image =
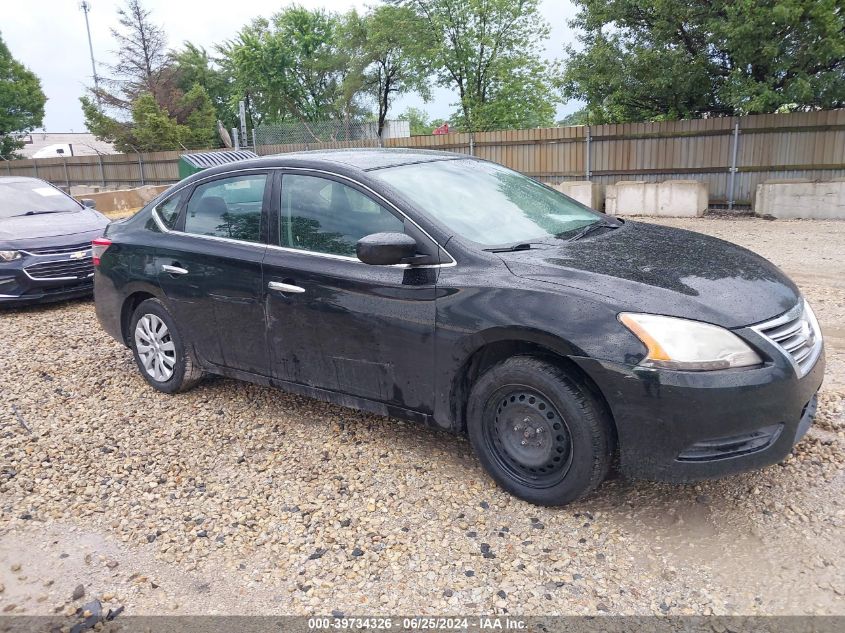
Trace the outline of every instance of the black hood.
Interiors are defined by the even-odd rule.
[[[101,234],[109,220],[97,211],[81,207],[78,211],[39,214],[0,219],[0,248],[13,250],[60,245],[86,241]]]
[[[746,249],[719,239],[680,229],[630,221],[619,228],[590,236],[574,242],[563,242],[559,245],[540,244],[530,250],[503,254],[502,258],[515,275],[580,289],[607,297],[621,311],[647,312],[700,320],[731,328],[753,324],[781,314],[794,306],[801,295],[794,283],[769,261]]]

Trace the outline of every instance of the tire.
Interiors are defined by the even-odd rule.
[[[542,359],[526,356],[517,356],[497,364],[480,377],[471,390],[467,413],[467,428],[470,441],[483,467],[500,486],[515,496],[534,504],[549,506],[565,505],[593,491],[606,477],[613,453],[612,422],[608,412],[584,386],[559,367]]]
[[[196,385],[203,377],[203,372],[193,353],[186,344],[172,316],[162,302],[157,299],[148,299],[139,304],[133,313],[130,323],[129,339],[135,361],[141,374],[150,385],[159,391],[170,394],[188,390]]]

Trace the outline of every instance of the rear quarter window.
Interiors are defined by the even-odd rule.
[[[156,206],[155,210],[163,224],[170,230],[175,228],[183,195],[182,191],[163,201]]]

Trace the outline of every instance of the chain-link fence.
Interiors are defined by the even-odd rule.
[[[288,122],[264,124],[255,127],[255,141],[257,145],[306,144],[328,143],[354,141],[372,139],[378,139],[378,123],[356,120],[331,120],[333,121],[301,122]]]

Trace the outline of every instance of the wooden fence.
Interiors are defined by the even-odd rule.
[[[385,147],[444,150],[468,154],[498,162],[538,179],[553,183],[569,180],[590,180],[607,185],[623,180],[697,179],[708,183],[711,205],[749,205],[758,184],[767,180],[803,178],[825,180],[845,177],[845,110],[646,123],[636,123],[456,134],[387,139]],[[75,184],[131,186],[177,182],[179,151],[142,154],[109,155],[12,161],[0,164],[0,174],[38,176],[65,188]],[[377,147],[377,140],[347,142],[259,146],[258,153],[263,155],[332,148]]]

